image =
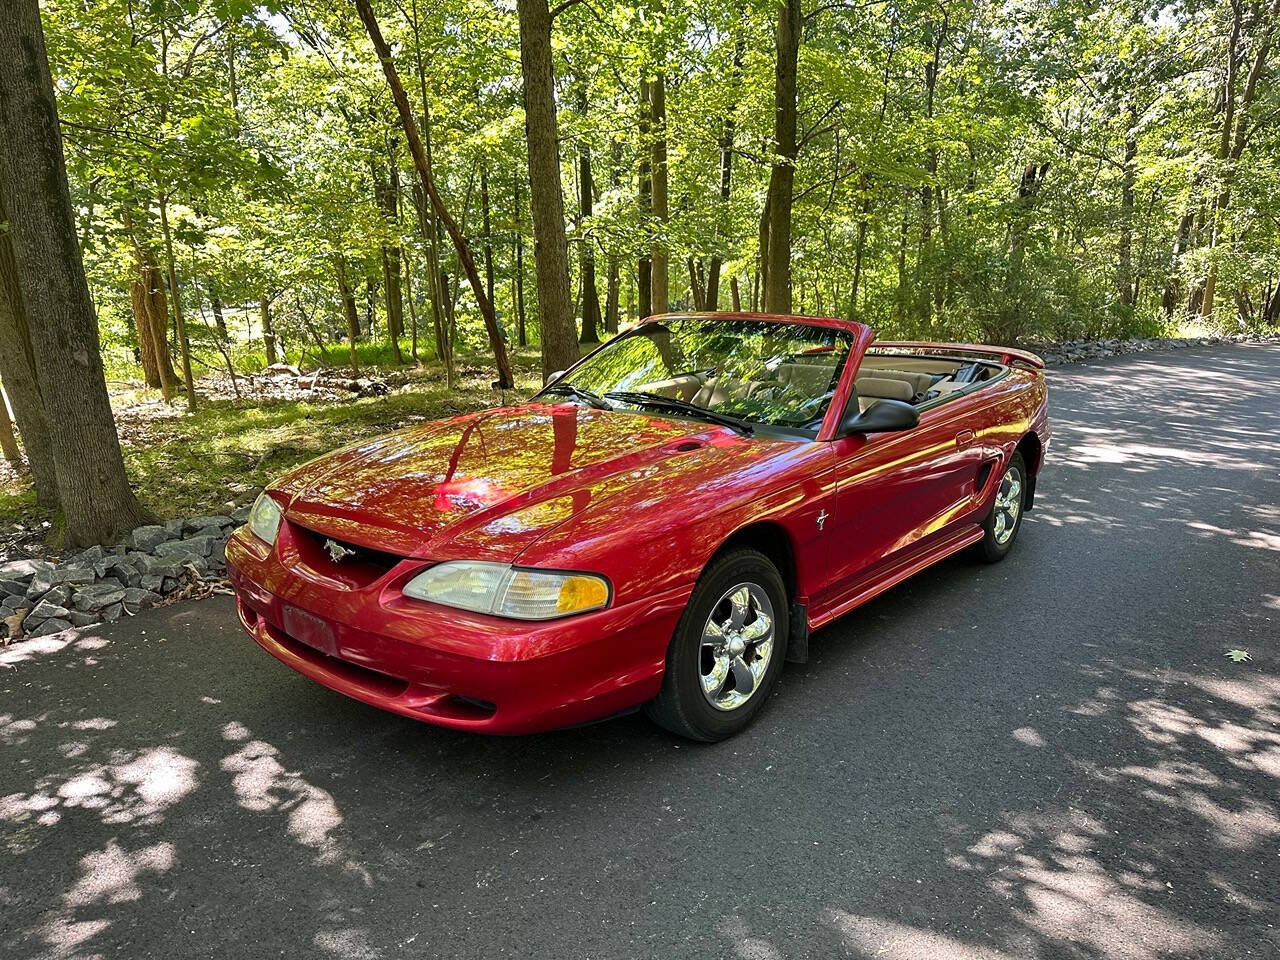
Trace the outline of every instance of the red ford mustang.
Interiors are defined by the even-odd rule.
[[[588,355],[528,402],[420,426],[350,446],[302,466],[267,489],[226,547],[242,625],[261,647],[300,673],[366,703],[438,725],[492,733],[523,733],[588,722],[642,706],[657,723],[688,737],[712,742],[741,730],[765,704],[785,660],[805,659],[809,633],[936,561],[969,546],[991,562],[1009,552],[1032,497],[1049,438],[1043,362],[1017,350],[970,345],[878,343],[869,327],[840,320],[732,314],[651,317]]]

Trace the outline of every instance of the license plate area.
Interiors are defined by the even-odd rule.
[[[282,611],[283,624],[287,634],[295,640],[303,644],[329,656],[337,657],[337,643],[333,627],[321,618],[297,608],[285,604]]]

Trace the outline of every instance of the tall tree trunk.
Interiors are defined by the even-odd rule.
[[[435,345],[435,357],[445,365],[447,388],[452,389],[454,385],[454,369],[452,353],[452,342],[449,337],[444,312],[444,296],[439,253],[439,226],[433,206],[419,184],[414,191],[419,213],[420,228],[428,243],[429,252],[428,271],[428,291],[431,304]],[[424,60],[421,47],[420,22],[418,16],[417,0],[410,0],[410,22],[414,36],[415,59],[422,110],[422,137],[428,178],[434,181],[434,168],[432,126]]]
[[[1194,221],[1194,211],[1186,211],[1180,220],[1175,237],[1168,277],[1166,277],[1162,300],[1162,307],[1167,318],[1172,319],[1181,294],[1180,265],[1181,259],[1186,251]]]
[[[171,232],[168,217],[168,194],[162,194],[160,200],[161,219],[167,264],[169,292],[173,307],[176,331],[182,358],[183,376],[186,386],[189,411],[194,412],[197,408],[197,398],[191,366],[189,341],[186,330],[177,279]]]
[[[560,176],[558,130],[550,36],[551,19],[546,0],[517,0],[519,26],[535,260],[544,381],[550,373],[570,366],[580,355],[571,302],[564,211]]]
[[[405,362],[400,344],[400,338],[403,334],[403,317],[404,299],[401,282],[400,246],[383,245],[381,249],[382,267],[384,282],[384,305],[387,317],[387,335],[397,364],[402,366]]]
[[[412,283],[412,273],[407,250],[402,250],[403,263],[402,268],[404,283],[404,298],[408,308],[411,324],[411,345],[410,356],[414,363],[418,363],[418,321]]]
[[[68,186],[55,97],[36,0],[12,0],[0,22],[0,201],[9,217],[20,299],[29,322],[34,365],[47,415],[47,428],[63,521],[62,540],[73,547],[113,541],[148,518],[130,488],[105,383],[97,325],[80,254]]]
[[[494,303],[494,265],[491,226],[489,187],[487,164],[481,164],[481,192],[482,226],[483,258],[484,262],[486,293],[491,303]]]
[[[1122,113],[1122,121],[1124,125],[1124,147],[1121,184],[1120,223],[1117,249],[1116,280],[1117,300],[1124,306],[1133,306],[1135,302],[1132,263],[1132,245],[1136,174],[1135,163],[1137,152],[1136,116],[1132,104],[1128,102]]]
[[[652,135],[652,211],[657,233],[651,248],[651,292],[654,314],[669,312],[669,257],[668,242],[669,208],[665,87],[665,63],[659,63],[659,72],[650,87]]]
[[[470,248],[437,191],[408,99],[401,84],[388,46],[379,28],[369,0],[356,0],[356,6],[380,60],[424,188],[438,217],[444,225],[452,240],[461,265],[467,277],[485,323],[498,374],[498,386],[510,389],[514,382],[505,347],[498,328],[492,302],[487,296],[477,272]],[[563,238],[563,225],[561,221],[561,234]],[[547,45],[549,51],[549,29]],[[550,69],[549,57],[546,65]]]
[[[727,206],[731,196],[732,172],[736,126],[737,88],[741,73],[745,47],[745,39],[740,35],[735,42],[731,79],[735,92],[724,117],[719,140],[720,158],[719,199],[727,217]],[[710,259],[706,274],[704,308],[714,311],[719,309],[719,294],[722,259],[718,250]]]
[[[582,301],[582,324],[580,341],[586,343],[600,343],[598,330],[601,324],[601,310],[596,286],[595,253],[591,237],[586,234],[585,227],[593,214],[594,186],[590,148],[584,136],[579,143],[579,231],[582,238],[579,259],[583,292]],[[585,118],[587,111],[587,87],[585,79],[579,84],[581,113]]]
[[[278,349],[278,345],[273,326],[271,308],[271,299],[264,295],[260,300],[260,315],[267,367],[278,363],[281,359]]]
[[[648,80],[642,77],[639,83],[639,142],[637,150],[639,156],[638,179],[638,196],[641,219],[647,228],[651,228],[652,210],[652,187],[650,121],[650,85]],[[641,320],[653,314],[652,279],[652,264],[646,244],[639,255],[637,265],[638,309]]]
[[[513,219],[515,226],[513,233],[515,274],[514,308],[516,312],[517,328],[517,342],[520,347],[527,347],[527,333],[524,291],[524,275],[522,210],[519,187],[519,174],[514,174],[513,179],[513,205],[514,215]]]
[[[345,255],[340,252],[334,255],[335,274],[338,282],[343,313],[347,329],[350,365],[353,372],[358,371],[358,360],[356,342],[359,332],[359,324],[354,295],[349,283]]]
[[[737,274],[731,276],[730,280],[731,302],[731,309],[735,312],[741,311],[742,307],[738,279]]]
[[[794,190],[794,170],[797,153],[797,70],[802,21],[801,0],[780,0],[775,31],[776,40],[774,158],[769,182],[767,203],[769,207],[767,274],[764,286],[765,312],[789,315],[792,311],[791,270],[791,220]]]

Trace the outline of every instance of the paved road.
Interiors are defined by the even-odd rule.
[[[456,734],[382,714],[307,683],[259,652],[239,632],[226,598],[152,612],[74,643],[11,647],[0,670],[0,957],[291,957],[820,958],[1277,957],[1280,945],[1280,348],[1239,346],[1116,359],[1052,373],[1055,441],[1037,505],[1010,560],[992,568],[957,559],[923,574],[815,637],[812,662],[787,669],[770,708],[751,731],[723,745],[699,748],[666,736],[637,716],[554,735],[500,741]],[[1229,648],[1249,649],[1255,661],[1236,665],[1223,656]]]

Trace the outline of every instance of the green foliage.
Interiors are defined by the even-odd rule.
[[[864,319],[886,335],[1025,340],[1164,334],[1189,319],[1204,327],[1238,330],[1275,322],[1280,263],[1280,100],[1274,63],[1262,70],[1253,98],[1234,119],[1249,136],[1240,156],[1222,160],[1218,147],[1233,14],[1242,12],[1235,61],[1248,65],[1276,26],[1252,7],[1216,0],[1172,3],[1151,18],[1132,5],[1065,0],[909,2],[895,6],[808,4],[799,67],[799,138],[792,252],[796,310]],[[137,379],[137,334],[130,294],[139,249],[163,261],[158,212],[163,200],[173,226],[176,268],[198,371],[222,368],[224,350],[244,372],[266,363],[259,304],[266,299],[289,362],[347,364],[340,268],[360,318],[358,363],[390,362],[385,255],[401,256],[412,296],[402,352],[417,320],[420,360],[435,356],[421,188],[374,54],[351,6],[337,0],[258,4],[237,0],[49,1],[44,13],[84,251],[111,378]],[[553,25],[564,193],[575,287],[582,251],[593,250],[600,286],[616,264],[622,320],[635,316],[637,258],[656,241],[669,250],[672,305],[692,307],[694,277],[722,262],[718,307],[729,308],[732,277],[746,309],[757,303],[760,220],[773,152],[773,2],[647,2],[570,5]],[[518,37],[512,6],[490,0],[400,0],[375,4],[421,126],[429,131],[438,186],[483,267],[482,173],[487,181],[495,301],[506,336],[516,339],[516,238],[523,244],[523,292],[531,339],[537,331]],[[661,73],[666,77],[671,222],[659,225],[637,200],[639,169],[662,130],[641,134],[639,87]],[[486,351],[486,336],[452,248],[442,232],[437,238],[447,314],[461,350]],[[596,194],[591,217],[579,217],[577,163],[584,153],[592,160]],[[722,148],[732,155],[732,190],[720,198]],[[1202,316],[1199,303],[1212,272],[1218,296]]]

